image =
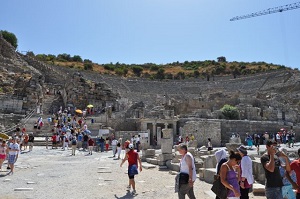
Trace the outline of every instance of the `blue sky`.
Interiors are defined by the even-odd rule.
[[[300,9],[278,13],[231,22],[230,18],[296,2],[297,0],[276,1],[272,0],[253,0],[249,1],[233,0],[228,1],[218,0],[76,0],[29,0],[25,1],[15,0],[1,1],[0,16],[0,29],[12,32],[16,35],[19,41],[18,51],[31,51],[35,53],[54,54],[67,53],[71,55],[79,55],[84,59],[90,59],[94,62],[101,63],[117,62],[130,64],[135,63],[141,64],[150,62],[160,64],[175,62],[213,60],[220,56],[225,56],[228,61],[264,61],[270,63],[279,64],[294,68],[299,68],[300,52]]]

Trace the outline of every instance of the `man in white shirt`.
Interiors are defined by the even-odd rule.
[[[10,173],[12,175],[14,171],[14,165],[18,154],[20,150],[19,145],[16,141],[16,138],[12,138],[12,143],[10,143],[9,148],[9,154],[8,163],[10,167],[11,170]]]
[[[115,157],[117,147],[118,141],[117,142],[116,138],[113,138],[112,142],[111,142],[113,154],[113,157]]]

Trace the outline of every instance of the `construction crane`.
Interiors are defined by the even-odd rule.
[[[257,12],[245,15],[239,16],[234,17],[230,19],[230,21],[234,21],[238,20],[245,19],[253,17],[261,16],[263,15],[272,14],[274,13],[286,11],[300,8],[300,2],[296,2],[296,3],[289,4],[282,6],[271,8],[269,8],[269,9]]]

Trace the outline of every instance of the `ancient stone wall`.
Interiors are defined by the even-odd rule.
[[[229,138],[231,137],[232,133],[239,134],[241,138],[242,142],[244,142],[246,135],[246,133],[250,133],[250,135],[256,134],[260,134],[266,132],[273,134],[278,132],[282,128],[289,130],[291,129],[291,126],[284,125],[283,123],[267,121],[254,121],[232,120],[201,119],[195,118],[183,118],[185,119],[180,119],[179,123],[180,129],[180,134],[184,137],[187,135],[193,134],[198,142],[198,146],[207,145],[207,138],[211,138],[213,146],[223,146],[229,142]],[[296,140],[300,140],[300,126],[293,126],[293,129],[296,133]]]

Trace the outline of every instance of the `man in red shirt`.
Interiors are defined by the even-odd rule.
[[[140,158],[138,153],[134,151],[134,147],[133,144],[129,144],[128,148],[129,150],[126,155],[126,156],[122,161],[120,165],[121,168],[123,164],[127,159],[128,161],[128,172],[129,182],[128,189],[130,189],[132,185],[133,191],[132,193],[134,194],[136,193],[135,186],[134,175],[137,175],[138,173],[138,164],[139,162],[139,167],[140,173],[142,170],[142,166]]]
[[[300,199],[300,158],[297,159],[295,159],[290,165],[291,170],[294,170],[296,174],[297,179],[297,183],[298,187],[297,188],[297,192],[296,199]],[[300,149],[298,149],[298,156],[300,157]]]

